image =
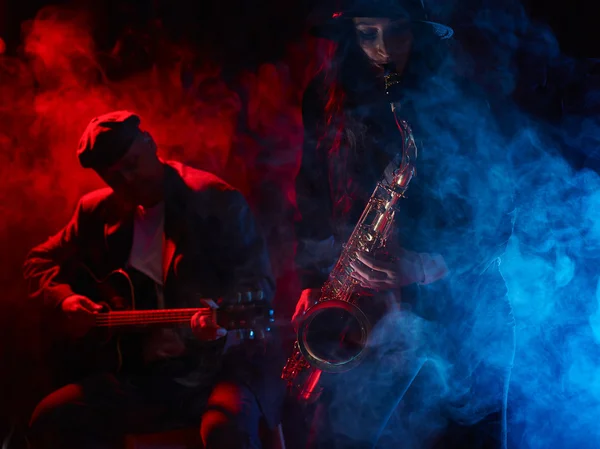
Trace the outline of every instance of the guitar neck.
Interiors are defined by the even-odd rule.
[[[183,308],[181,309],[136,310],[134,311],[113,311],[105,313],[101,313],[96,316],[96,326],[101,327],[135,327],[153,325],[168,325],[189,324],[192,317],[199,312],[204,312],[208,315],[213,314],[218,314],[217,310],[206,308]]]
[[[82,285],[78,287],[84,295],[89,296],[97,303],[105,304],[109,311],[95,315],[95,326],[106,328],[128,328],[150,326],[173,326],[190,325],[192,317],[198,313],[213,318],[219,326],[228,330],[247,330],[250,336],[254,335],[254,331],[263,329],[268,333],[273,319],[273,311],[268,302],[260,300],[246,303],[228,304],[217,309],[208,307],[146,310],[130,310],[135,308],[136,287],[129,274],[122,270],[113,271],[103,279],[96,278],[90,270],[83,266],[81,272]],[[116,307],[117,311],[109,310]]]

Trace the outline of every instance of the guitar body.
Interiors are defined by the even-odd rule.
[[[103,371],[117,372],[122,370],[133,371],[140,370],[144,368],[143,352],[144,344],[149,332],[158,327],[189,326],[193,315],[199,313],[212,315],[219,325],[229,330],[238,330],[237,338],[243,340],[255,340],[267,338],[273,323],[273,312],[269,304],[261,299],[249,302],[229,303],[218,300],[221,304],[218,310],[203,307],[199,308],[157,309],[158,299],[158,292],[156,284],[143,274],[134,270],[128,272],[122,269],[116,270],[101,279],[96,277],[87,267],[82,266],[78,273],[72,287],[75,293],[82,295],[103,306],[103,310],[96,315],[96,326],[84,337],[75,342],[64,343],[62,348],[63,356],[61,365],[67,365],[77,378],[92,372]]]
[[[134,363],[141,363],[141,358],[137,357],[140,351],[135,349],[141,348],[143,336],[141,332],[132,331],[125,334],[109,327],[94,327],[87,335],[76,341],[66,343],[65,356],[72,360],[70,364],[78,364],[74,371],[94,372],[99,370],[113,372],[117,372]],[[130,275],[125,270],[115,270],[102,279],[97,279],[87,267],[82,266],[76,277],[76,281],[72,287],[76,293],[87,297],[96,303],[103,306],[101,313],[133,311],[136,299],[135,288]]]

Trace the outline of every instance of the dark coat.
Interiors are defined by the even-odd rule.
[[[219,297],[236,290],[236,286],[249,283],[263,290],[268,301],[273,298],[274,284],[264,239],[255,223],[253,215],[242,194],[212,174],[168,161],[165,172],[165,242],[164,261],[165,277],[164,294],[167,308],[199,307],[198,298]],[[131,250],[133,238],[133,210],[123,207],[110,188],[93,191],[82,197],[70,222],[58,233],[31,251],[25,263],[24,272],[33,298],[41,300],[47,311],[56,310],[63,300],[74,293],[73,266],[83,263],[99,278],[125,265]],[[279,378],[281,363],[276,349],[277,343],[273,343],[273,348],[262,355],[235,365],[235,374],[256,393],[269,424],[276,424],[279,419],[279,406],[285,386]],[[186,336],[187,356],[222,348],[222,339],[215,343],[203,344],[193,339],[188,331]]]

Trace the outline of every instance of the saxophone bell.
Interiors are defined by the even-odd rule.
[[[353,303],[337,299],[323,301],[308,309],[304,319],[300,324],[297,334],[298,347],[307,362],[312,366],[322,371],[330,373],[339,373],[347,371],[358,365],[366,354],[366,345],[370,330],[370,323],[363,311]]]
[[[298,400],[304,404],[311,404],[319,399],[323,390],[319,383],[322,373],[340,373],[351,370],[361,362],[367,353],[367,341],[370,331],[370,323],[366,316],[361,309],[351,302],[335,299],[321,301],[308,309],[297,331],[297,338],[292,354],[285,365],[281,378],[287,381],[289,389],[296,392]]]

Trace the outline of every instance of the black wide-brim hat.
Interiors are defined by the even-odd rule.
[[[404,18],[408,19],[411,24],[422,28],[436,38],[443,40],[451,38],[455,32],[451,27],[429,20],[424,4],[424,0],[338,0],[337,7],[321,8],[313,13],[311,19],[311,33],[316,36],[333,40],[337,40],[342,36],[340,32],[345,22],[349,19],[360,17],[389,18],[393,20]]]

